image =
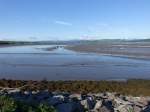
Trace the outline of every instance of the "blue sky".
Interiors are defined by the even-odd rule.
[[[146,38],[150,38],[150,0],[0,0],[0,40],[60,40],[83,39],[104,39],[108,38],[109,39],[116,38],[125,39]]]

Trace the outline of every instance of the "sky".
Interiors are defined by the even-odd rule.
[[[131,39],[150,38],[150,0],[0,0],[0,40],[65,40],[86,39]]]

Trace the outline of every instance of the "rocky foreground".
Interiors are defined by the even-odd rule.
[[[149,100],[150,102],[150,97],[140,97],[126,96],[115,93],[108,93],[110,92],[102,93],[94,93],[82,94],[63,92],[49,92],[48,90],[40,91],[21,91],[20,89],[16,88],[4,88],[0,90],[0,95],[5,95],[10,97],[17,101],[21,101],[25,102],[29,104],[31,103],[33,104],[37,104],[41,102],[45,102],[49,105],[53,106],[59,112],[150,112],[150,105]]]

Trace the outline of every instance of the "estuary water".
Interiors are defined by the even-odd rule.
[[[86,53],[80,53],[68,50],[62,47],[64,46],[62,45],[34,45],[30,46],[21,46],[1,47],[0,50],[0,78],[12,79],[35,80],[41,80],[46,78],[48,80],[122,80],[131,79],[135,78],[150,79],[150,60],[142,60],[127,58],[119,57],[107,56],[98,54]],[[55,49],[52,49],[49,51],[45,49],[54,47],[57,46]]]

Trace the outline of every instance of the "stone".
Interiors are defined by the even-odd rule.
[[[33,96],[34,95],[39,93],[39,91],[32,91]]]
[[[27,95],[32,95],[32,92],[30,91],[24,91],[24,94]]]
[[[96,102],[94,109],[94,111],[96,111],[100,109],[102,105],[102,101],[100,100]]]
[[[90,106],[87,100],[83,100],[79,103],[81,103],[81,106],[82,104],[85,109],[89,109]]]
[[[60,112],[84,112],[84,110],[82,106],[76,103],[70,102],[69,103],[65,103],[59,104],[56,106],[57,111]]]
[[[120,112],[134,112],[134,110],[132,106],[130,105],[120,105],[120,106],[116,108],[118,109],[114,109]]]
[[[143,109],[138,106],[133,106],[133,112],[141,112],[142,110]]]
[[[106,107],[107,106],[103,106],[96,112],[114,112],[114,110]]]
[[[144,109],[142,109],[144,110],[140,112],[150,112],[150,106],[148,106]]]
[[[92,99],[88,99],[88,98],[84,100],[83,100],[79,103],[82,103],[80,104],[84,106],[84,108],[89,110],[94,108],[95,103]]]
[[[69,97],[72,99],[77,98],[78,100],[82,100],[81,94],[71,94]]]
[[[55,96],[48,98],[48,103],[51,105],[55,105],[53,106],[63,103],[64,99],[64,96],[60,95],[56,95],[58,96]]]
[[[14,89],[8,90],[8,94],[16,93],[20,93],[21,90],[16,88]]]
[[[114,106],[113,108],[112,101],[110,100],[104,100],[102,103],[102,105],[106,108],[108,109],[106,110],[110,110],[107,112],[113,112],[114,110]]]

